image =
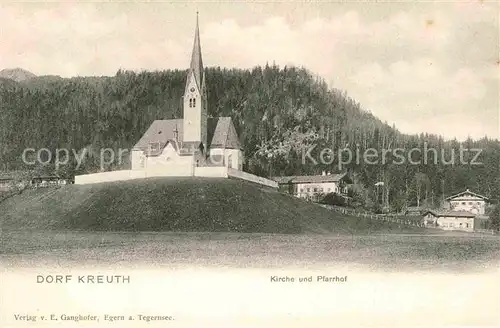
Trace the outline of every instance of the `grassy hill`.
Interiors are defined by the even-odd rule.
[[[283,233],[339,233],[383,231],[399,231],[398,225],[391,225],[380,222],[339,215],[314,204],[308,203],[290,196],[256,186],[245,182],[225,179],[181,178],[157,178],[151,179],[89,185],[71,185],[56,189],[27,190],[0,203],[0,229],[5,231],[23,229],[46,230],[124,231],[193,231]]]

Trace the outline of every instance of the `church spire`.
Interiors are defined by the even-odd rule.
[[[195,79],[198,86],[201,89],[202,86],[203,72],[204,71],[203,66],[201,51],[200,37],[199,34],[198,11],[197,13],[195,34],[193,47],[191,59],[190,70],[194,72]]]

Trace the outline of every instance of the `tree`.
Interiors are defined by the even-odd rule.
[[[500,230],[500,204],[496,204],[498,205],[495,205],[489,214],[489,220],[488,225],[490,229],[497,230],[497,231]]]

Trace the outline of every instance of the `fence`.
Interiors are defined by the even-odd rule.
[[[396,214],[377,214],[366,212],[361,212],[354,210],[332,205],[318,204],[323,207],[337,212],[342,214],[349,215],[362,218],[367,218],[369,219],[395,223],[407,226],[418,227],[425,227],[421,218],[417,217],[413,218]]]
[[[422,217],[418,216],[411,217],[395,214],[377,214],[365,212],[361,212],[354,210],[332,205],[318,204],[323,207],[337,212],[342,214],[382,221],[395,223],[403,225],[416,227],[429,228],[424,223]],[[474,229],[474,233],[497,235],[500,235],[500,231],[493,230],[489,229]]]
[[[479,233],[485,234],[498,235],[500,234],[500,231],[496,230],[488,229],[478,229],[474,230],[474,232]]]

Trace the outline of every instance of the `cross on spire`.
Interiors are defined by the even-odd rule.
[[[173,130],[175,140],[176,142],[180,141],[178,139],[178,132],[179,134],[178,128],[176,123],[175,128],[174,132]]]

